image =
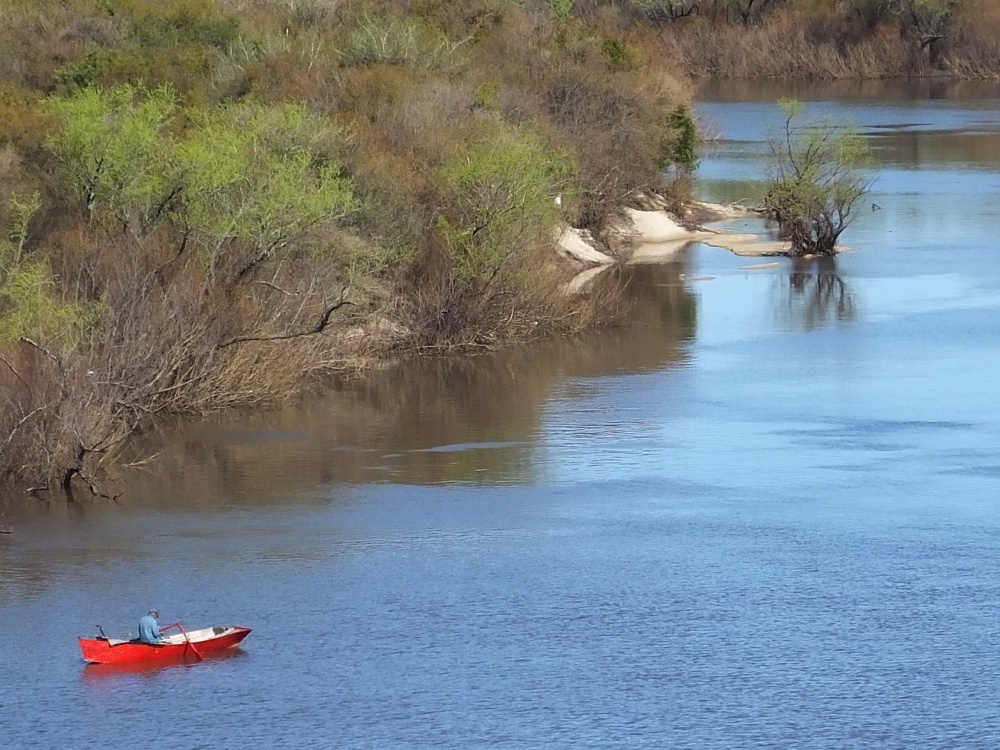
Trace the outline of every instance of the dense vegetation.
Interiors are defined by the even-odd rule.
[[[684,175],[694,162],[693,135],[684,82],[669,75],[656,27],[640,3],[485,0],[459,4],[434,0],[7,0],[0,9],[0,391],[0,478],[44,486],[81,479],[93,488],[126,439],[159,415],[274,403],[375,353],[481,347],[591,325],[607,310],[595,301],[562,293],[567,269],[555,261],[554,228],[563,221],[601,235],[621,203],[639,191],[683,192],[683,178],[672,189],[660,175]]]
[[[70,486],[78,477],[92,486],[128,437],[161,414],[271,404],[375,354],[479,348],[594,325],[615,306],[561,292],[567,271],[553,253],[555,226],[566,222],[603,237],[620,205],[649,190],[682,201],[697,157],[686,75],[846,77],[941,72],[964,76],[995,76],[1000,68],[1000,8],[991,0],[353,0],[4,0],[0,16],[0,481]]]
[[[993,0],[642,0],[650,16],[659,20],[664,47],[690,75],[753,78],[767,77],[876,78],[937,74],[966,78],[1000,78],[1000,4]]]

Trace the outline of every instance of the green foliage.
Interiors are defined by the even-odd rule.
[[[23,200],[13,198],[11,205],[14,222],[7,239],[0,240],[0,347],[23,337],[31,339],[47,349],[62,354],[68,354],[78,347],[101,313],[102,302],[82,304],[60,300],[56,281],[42,257],[25,257],[29,223],[41,204],[39,196],[35,194]]]
[[[477,87],[474,98],[474,107],[482,109],[492,110],[496,109],[499,88],[497,82],[489,81],[481,84]]]
[[[172,140],[166,135],[167,126],[177,109],[174,92],[165,87],[150,91],[124,84],[105,90],[89,87],[64,98],[49,98],[46,103],[47,109],[61,121],[62,127],[46,141],[47,147],[69,167],[74,190],[91,212],[98,208],[107,208],[131,233],[143,233],[158,218],[176,187],[172,158]]]
[[[16,267],[21,262],[29,236],[29,226],[32,219],[41,207],[41,196],[36,192],[23,200],[15,197],[10,200],[11,215],[13,220],[13,225],[9,233],[10,247],[12,251],[12,256],[9,260],[10,267]]]
[[[636,66],[634,57],[627,45],[618,39],[612,38],[608,38],[603,41],[602,45],[602,50],[611,63],[613,67],[622,70],[633,70]]]
[[[323,158],[337,134],[328,123],[310,114],[303,105],[268,106],[252,101],[243,101],[220,108],[192,111],[190,116],[194,126],[178,148],[178,166],[183,178],[183,198],[178,215],[207,251],[211,278],[217,279],[224,267],[237,279],[323,223],[342,217],[355,206],[349,181],[340,175],[340,166]]]
[[[571,163],[566,155],[547,148],[537,131],[531,128],[517,128],[494,120],[470,142],[459,149],[441,169],[441,175],[453,193],[457,211],[452,218],[442,218],[439,224],[453,248],[453,271],[457,278],[480,286],[488,283],[511,254],[528,244],[539,241],[552,231],[558,219],[559,210],[555,200],[572,174]]]
[[[867,191],[870,181],[864,170],[870,165],[869,151],[863,138],[852,127],[826,120],[815,121],[799,127],[798,122],[803,110],[801,102],[783,99],[780,103],[786,115],[783,132],[771,141],[771,171],[764,204],[770,216],[778,222],[782,235],[791,241],[793,254],[832,255],[838,238],[848,225],[854,205]]]
[[[662,168],[672,164],[676,165],[683,171],[689,173],[695,170],[698,162],[697,147],[697,128],[691,108],[685,104],[677,106],[670,115],[668,122],[669,136],[666,147],[662,150],[660,158]]]
[[[545,0],[545,3],[557,18],[565,18],[569,17],[573,10],[574,6],[574,0]]]
[[[304,106],[291,104],[269,106],[249,100],[216,108],[184,111],[189,124],[185,133],[175,134],[179,112],[172,90],[163,88],[150,92],[123,85],[107,90],[87,88],[66,98],[51,98],[47,106],[62,121],[62,127],[46,144],[68,167],[77,193],[91,212],[106,207],[132,234],[143,234],[168,216],[179,223],[185,238],[192,237],[207,251],[211,278],[215,281],[223,267],[238,278],[318,225],[345,213],[354,205],[349,184],[340,174],[340,167],[330,160],[337,134],[328,123],[310,114]]]

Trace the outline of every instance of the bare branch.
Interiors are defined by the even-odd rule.
[[[217,345],[216,349],[222,349],[237,344],[252,342],[285,340],[318,334],[324,330],[329,324],[332,314],[337,310],[345,305],[354,305],[346,299],[349,288],[343,291],[339,299],[325,310],[315,325],[309,329],[292,333],[261,335],[248,335],[231,338]]]
[[[10,370],[20,382],[26,386],[28,386],[28,384],[15,368],[11,365],[7,359],[0,353],[0,362],[7,366]]]

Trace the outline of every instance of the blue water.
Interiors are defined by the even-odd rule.
[[[996,748],[1000,740],[1000,410],[995,373],[1000,371],[1000,263],[996,262],[1000,170],[984,113],[1000,106],[1000,87],[992,98],[815,100],[809,107],[851,114],[871,140],[879,165],[872,195],[843,239],[853,250],[830,265],[768,265],[700,245],[672,266],[636,268],[625,277],[637,302],[632,326],[584,338],[459,362],[425,362],[282,412],[228,417],[181,429],[117,499],[13,503],[5,511],[16,534],[0,538],[0,746],[15,748],[687,748],[694,749]],[[155,604],[165,621],[254,627],[241,652],[197,663],[139,672],[84,668],[74,638],[97,630],[124,635]],[[723,138],[703,157],[699,190],[710,200],[755,188],[763,139],[777,107],[749,98],[702,103],[699,115],[721,125]]]

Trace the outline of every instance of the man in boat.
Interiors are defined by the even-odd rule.
[[[156,619],[158,618],[158,610],[154,608],[149,610],[147,615],[143,616],[140,620],[139,625],[139,639],[141,642],[153,645],[162,645],[163,643]]]

